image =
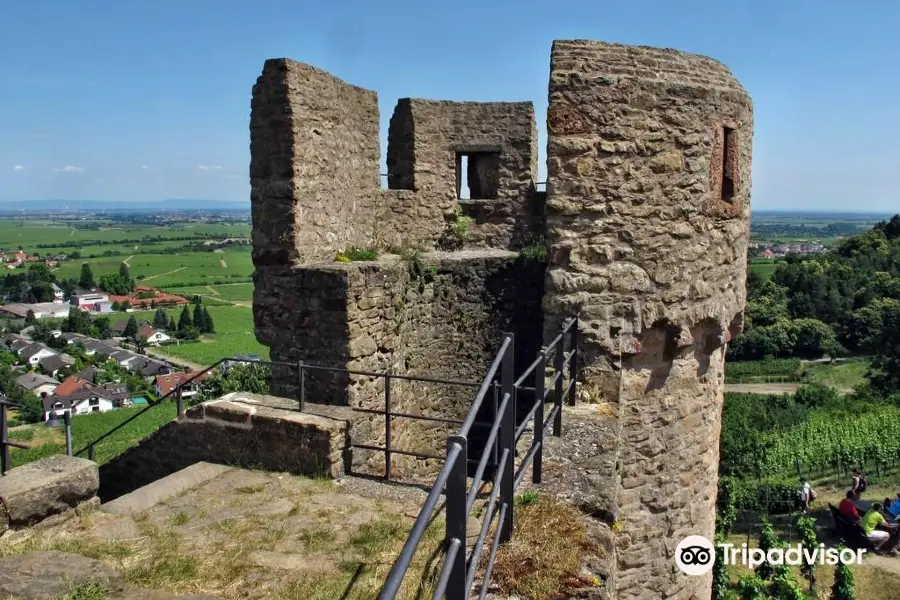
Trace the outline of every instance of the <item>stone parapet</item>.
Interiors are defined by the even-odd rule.
[[[85,459],[56,454],[12,469],[0,478],[0,534],[8,528],[17,528],[35,524],[57,514],[63,513],[95,498],[99,487],[99,477],[97,464]]]
[[[308,475],[338,478],[343,475],[348,443],[348,423],[343,420],[298,412],[293,401],[269,396],[237,392],[189,408],[184,417],[170,423],[100,468],[100,497],[106,502],[200,461]]]

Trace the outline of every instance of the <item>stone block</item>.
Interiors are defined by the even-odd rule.
[[[56,454],[9,470],[0,480],[0,529],[21,527],[39,522],[51,516],[68,510],[95,497],[99,488],[99,475],[97,463],[85,459]]]

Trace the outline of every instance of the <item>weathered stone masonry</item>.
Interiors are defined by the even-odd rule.
[[[465,103],[403,99],[395,108],[388,136],[388,190],[378,189],[378,114],[375,94],[343,82],[315,68],[288,60],[269,60],[254,90],[251,131],[255,282],[254,311],[258,339],[271,347],[273,358],[352,368],[476,378],[483,373],[504,329],[516,331],[519,350],[531,357],[540,337],[554,331],[566,316],[579,315],[582,391],[609,406],[614,425],[597,432],[599,447],[615,449],[591,468],[602,510],[592,511],[601,528],[619,523],[607,586],[615,598],[708,598],[710,577],[685,577],[674,566],[674,547],[687,534],[713,535],[725,344],[741,328],[748,236],[753,119],[751,99],[725,66],[709,58],[674,51],[583,41],[560,41],[552,46],[549,90],[547,199],[535,192],[537,136],[531,103]],[[380,406],[383,382],[362,377],[322,376],[307,382],[314,400],[356,406]],[[395,397],[403,410],[459,416],[466,408],[467,394],[447,389],[418,389],[398,383]],[[374,262],[332,263],[336,251],[352,246],[417,248],[423,252],[414,261],[385,256]],[[397,443],[439,445],[445,430],[398,425]],[[516,257],[516,252],[545,236],[549,255],[545,270]],[[380,444],[381,419],[355,420],[352,434]],[[289,397],[297,393],[296,371],[277,372],[272,391]],[[474,199],[460,201],[458,188],[465,176]],[[472,218],[464,237],[450,235],[465,216]],[[354,456],[354,463],[375,467],[377,458]]]
[[[676,543],[689,534],[713,536],[725,345],[739,325],[744,304],[749,215],[752,111],[750,98],[724,66],[708,58],[673,51],[579,41],[554,42],[551,60],[548,118],[548,183],[547,228],[550,251],[544,307],[547,327],[575,311],[580,315],[584,386],[615,407],[618,418],[616,461],[608,467],[618,484],[609,488],[611,515],[623,528],[617,539],[616,597],[708,598],[710,577],[690,578],[678,573],[672,559]]]

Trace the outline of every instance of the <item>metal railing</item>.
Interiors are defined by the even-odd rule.
[[[560,436],[563,399],[574,405],[576,389],[578,319],[572,318],[567,320],[554,340],[539,352],[538,356],[518,378],[514,380],[514,335],[507,334],[475,396],[471,406],[457,433],[448,438],[445,460],[414,523],[408,538],[392,567],[378,596],[379,600],[394,600],[398,594],[427,528],[434,518],[441,495],[445,495],[446,527],[443,562],[438,573],[432,600],[468,600],[486,548],[488,552],[478,596],[479,600],[485,597],[499,546],[512,538],[514,527],[514,494],[531,465],[533,483],[540,483],[544,440],[548,431]],[[501,397],[483,450],[470,485],[467,477],[469,435],[489,390],[494,388],[498,377]],[[479,494],[489,459],[498,454],[493,486],[483,510],[482,525],[469,554],[466,548],[466,528]],[[517,398],[520,391],[533,392],[534,399],[522,423],[516,426]],[[516,446],[532,421],[534,425],[532,441],[519,466],[515,468]],[[551,386],[545,386],[548,358],[553,357],[554,373]],[[545,408],[551,391],[553,395],[553,408],[545,417]],[[487,538],[496,517],[496,529],[489,548]],[[524,386],[530,378],[534,380],[533,386]],[[565,386],[565,375],[568,370],[569,382]]]
[[[4,397],[0,397],[0,475],[5,475],[11,465],[9,452],[9,448],[12,447],[23,449],[29,449],[29,445],[9,439],[8,424],[8,408],[23,408],[20,403],[9,400]]]

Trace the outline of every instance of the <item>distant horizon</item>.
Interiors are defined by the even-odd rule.
[[[51,198],[42,200],[0,200],[0,210],[14,206],[16,211],[27,212],[43,212],[57,210],[70,210],[84,212],[122,208],[132,208],[136,206],[160,205],[171,203],[185,204],[189,205],[167,210],[175,211],[189,211],[222,208],[244,208],[250,210],[250,200],[224,200],[209,198],[166,198],[154,200],[100,200],[56,199]],[[751,213],[760,214],[784,214],[877,216],[882,217],[900,214],[900,210],[892,211],[865,210],[857,211],[826,209],[782,208],[751,208]],[[84,207],[95,204],[98,208]],[[20,206],[27,203],[28,207]],[[140,210],[151,210],[148,208]]]

